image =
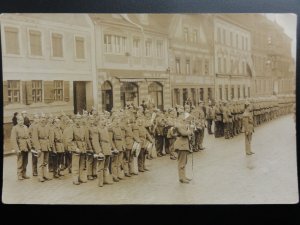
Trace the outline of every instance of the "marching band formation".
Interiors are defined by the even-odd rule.
[[[114,109],[110,112],[97,112],[94,107],[91,112],[83,111],[82,115],[67,115],[63,112],[56,115],[42,113],[34,115],[32,120],[28,119],[26,112],[13,118],[14,126],[11,132],[11,140],[12,148],[17,154],[17,174],[19,180],[30,179],[26,172],[30,151],[32,156],[32,174],[37,177],[40,182],[53,179],[58,179],[67,173],[71,173],[74,186],[97,178],[99,188],[106,184],[112,184],[123,179],[149,170],[144,161],[168,155],[171,160],[178,160],[178,174],[180,183],[188,183],[191,179],[186,177],[185,170],[188,154],[204,150],[203,141],[206,127],[209,135],[213,134],[217,138],[224,137],[228,139],[245,132],[245,148],[247,156],[255,153],[251,151],[251,141],[255,126],[258,126],[279,116],[295,112],[295,96],[286,96],[281,98],[273,97],[242,100],[223,101],[217,102],[213,105],[210,100],[206,106],[201,100],[198,106],[194,106],[189,98],[183,106],[178,106],[161,111],[150,104],[143,104],[137,107],[129,103],[125,109]]]

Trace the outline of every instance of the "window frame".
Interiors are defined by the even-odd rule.
[[[8,104],[20,104],[24,103],[22,101],[22,87],[21,80],[7,80],[7,98]],[[10,82],[16,82],[20,85],[19,86],[18,88],[10,88],[9,85]],[[14,90],[15,91],[17,90],[19,92],[18,101],[14,101]],[[12,91],[13,93],[13,95],[10,97],[9,92]],[[12,101],[9,101],[9,100],[11,97]]]
[[[64,101],[64,81],[62,80],[54,80],[53,83],[53,92],[54,90],[53,98],[54,102],[60,102]],[[57,94],[56,95],[56,90],[62,90],[62,98],[61,100],[57,100],[56,98]],[[58,88],[55,86],[56,82],[62,82],[62,87],[60,88]]]
[[[43,80],[33,80],[31,81],[32,83],[32,88],[31,86],[32,90],[31,90],[32,92],[32,102],[35,103],[43,103],[44,101],[44,84]],[[34,101],[34,96],[33,91],[35,90],[41,90],[41,101]],[[35,82],[41,82],[41,88],[33,88],[34,81]],[[36,94],[35,95],[36,97]]]
[[[164,58],[164,54],[165,56],[164,51],[164,41],[159,39],[160,40],[156,40],[156,54],[157,58]],[[161,46],[161,55],[158,54],[159,50],[158,46],[160,45],[158,45],[160,42]]]
[[[148,58],[154,57],[153,56],[153,48],[152,50],[153,46],[153,40],[148,38],[144,40],[144,51],[145,49],[144,56]],[[149,51],[149,55],[147,55],[147,43],[150,43]]]

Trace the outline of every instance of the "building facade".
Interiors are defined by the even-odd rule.
[[[208,15],[175,14],[169,16],[170,24],[168,28],[169,32],[169,69],[171,81],[172,93],[172,105],[183,105],[188,98],[191,100],[193,105],[198,105],[199,100],[207,102],[215,99],[214,86],[213,50],[213,43],[212,38],[213,30],[210,25],[212,17]]]
[[[9,137],[11,122],[14,112],[21,112],[26,109],[29,114],[40,113],[42,112],[55,114],[62,111],[66,113],[80,112],[84,109],[90,110],[93,105],[93,71],[95,67],[93,64],[92,43],[93,30],[91,21],[87,15],[79,14],[61,14],[57,15],[53,14],[2,14],[0,19],[1,25],[2,58],[3,72],[3,98],[5,131]]]
[[[132,103],[139,106],[143,101],[150,101],[161,110],[170,106],[171,104],[170,79],[167,73],[168,63],[167,52],[168,46],[167,33],[161,24],[161,19],[159,15],[149,14],[91,14],[90,16],[95,26],[96,52],[96,65],[97,73],[95,82],[97,91],[97,107],[99,111],[105,110],[109,111],[113,108],[120,108]]]
[[[238,23],[238,18],[234,20],[226,15],[216,15],[213,22],[214,24],[214,68],[216,80],[215,85],[216,100],[232,100],[243,99],[251,96],[251,82],[253,75],[253,69],[251,57],[251,34],[247,28]]]

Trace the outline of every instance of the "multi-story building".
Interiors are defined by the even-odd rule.
[[[151,99],[155,106],[161,109],[171,106],[171,99],[169,75],[167,72],[168,65],[167,50],[168,46],[167,31],[164,26],[165,22],[163,16],[154,14],[91,14],[90,16],[95,25],[96,53],[96,64],[97,74],[95,82],[95,87],[97,91],[98,100],[97,104],[98,110],[106,110],[110,111],[113,107],[118,108],[123,107],[130,102],[140,106],[143,100],[147,101]]]
[[[172,91],[172,100],[173,106],[177,105],[183,105],[188,98],[192,99],[192,104],[197,105],[199,100],[207,102],[209,100],[214,100],[214,85],[213,54],[212,27],[210,26],[212,17],[210,15],[192,14],[177,14],[173,15],[165,15],[170,24],[168,28],[169,32],[169,63]]]
[[[213,28],[214,26],[214,63],[215,79],[216,79],[214,87],[215,87],[216,99],[221,100],[226,100],[246,98],[251,96],[251,81],[255,71],[253,71],[253,65],[251,57],[251,34],[247,27],[240,24],[237,15],[233,18],[225,14],[214,15]]]
[[[93,105],[93,71],[95,71],[93,49],[93,28],[90,19],[87,15],[79,14],[2,14],[0,19],[1,25],[1,33],[3,76],[3,85],[4,127],[5,135],[9,137],[11,122],[14,112],[21,112],[26,109],[29,114],[40,113],[57,113],[63,111],[66,113],[75,112],[82,112],[83,108],[89,110]]]

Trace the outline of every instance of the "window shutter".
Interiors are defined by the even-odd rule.
[[[26,81],[26,88],[27,96],[27,100],[26,104],[29,105],[33,103],[32,94],[32,81]]]
[[[3,102],[4,106],[8,104],[8,85],[7,81],[3,81]]]
[[[64,101],[69,102],[70,100],[70,83],[71,82],[67,81],[62,82],[64,83],[64,92],[63,90],[64,96]]]
[[[54,82],[52,81],[44,81],[44,102],[46,103],[50,103],[54,101]]]
[[[21,102],[23,104],[27,104],[27,100],[26,102],[27,97],[26,82],[27,81],[20,81],[21,83],[22,99]]]

